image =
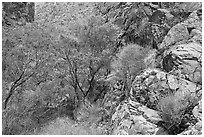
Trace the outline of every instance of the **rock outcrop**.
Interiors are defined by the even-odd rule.
[[[160,112],[158,111],[156,107],[160,99],[161,98],[168,95],[168,94],[177,93],[183,94],[185,99],[185,95],[191,95],[192,99],[199,100],[201,94],[201,85],[199,85],[171,74],[162,71],[157,69],[146,69],[143,73],[136,77],[131,90],[129,98],[121,103],[117,107],[112,117],[112,121],[114,129],[113,134],[121,135],[128,134],[141,134],[145,135],[162,134],[169,134],[162,127],[158,126],[162,120],[160,116]]]
[[[153,109],[156,109],[156,106],[159,101],[160,98],[170,94],[178,93],[183,94],[189,94],[196,99],[200,97],[202,86],[198,84],[192,82],[175,75],[170,74],[157,69],[147,69],[140,75],[135,78],[135,80],[132,85],[131,98]]]
[[[189,109],[187,122],[185,123],[187,128],[186,128],[179,133],[183,135],[198,134],[202,134],[201,130],[202,128],[202,111],[201,107],[202,91],[202,58],[201,60],[202,52],[202,21],[199,10],[192,12],[187,20],[172,27],[159,47],[159,50],[152,53],[149,59],[153,61],[152,65],[147,66],[151,68],[145,70],[139,75],[135,79],[129,92],[128,96],[123,98],[123,100],[118,99],[119,103],[116,99],[115,101],[111,117],[112,126],[113,130],[112,134],[117,135],[129,135],[133,134],[152,135],[164,135],[169,134],[168,130],[160,124],[165,121],[162,120],[161,114],[157,108],[157,105],[160,99],[171,94],[176,94],[182,95],[184,101],[188,95],[193,101],[191,107],[195,108],[186,108]],[[112,98],[120,98],[124,91],[120,91],[120,96],[116,95],[111,95]]]
[[[167,72],[171,72],[172,74],[177,75],[178,73],[182,75],[182,77],[190,81],[201,84],[202,80],[202,45],[201,47],[202,41],[202,20],[199,13],[199,10],[192,12],[186,21],[183,22],[178,24],[171,28],[167,35],[165,37],[159,48],[159,49],[163,49],[164,52],[162,54],[163,58],[161,60],[162,64],[162,68]]]
[[[130,100],[129,100],[121,103],[116,109],[116,111],[112,117],[113,129],[113,134],[116,135],[133,135],[137,134],[146,135],[152,135],[158,130],[157,127],[156,123],[158,123],[161,119],[162,118],[158,115],[157,111],[152,110],[144,106],[137,102]]]
[[[165,48],[174,45],[183,44],[191,42],[196,42],[201,44],[202,42],[202,21],[201,16],[203,16],[199,14],[199,10],[195,10],[197,11],[192,12],[186,21],[183,22],[178,24],[171,28],[167,35],[165,37],[163,41],[159,46],[159,49]]]
[[[165,51],[163,61],[163,68],[168,72],[170,72],[175,75],[180,74],[183,78],[193,82],[201,84],[202,82],[202,48],[200,44],[196,43],[187,43],[189,44],[176,45],[171,47],[169,50]]]

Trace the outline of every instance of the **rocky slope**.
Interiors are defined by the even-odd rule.
[[[117,135],[123,135],[140,134],[144,135],[173,134],[181,134],[185,135],[192,134],[202,134],[201,130],[202,128],[202,107],[201,109],[202,86],[202,16],[200,10],[196,10],[190,14],[187,20],[172,27],[162,42],[158,47],[160,48],[151,54],[146,61],[149,63],[148,68],[136,77],[132,85],[131,91],[124,91],[121,83],[121,86],[116,86],[110,93],[106,95],[106,100],[104,104],[111,116],[112,134]],[[182,127],[174,127],[175,129],[166,125],[161,113],[157,107],[160,100],[168,94],[178,94],[181,100],[186,100],[186,96],[191,99],[191,105],[187,105],[188,112],[185,112],[186,121],[182,125]],[[170,130],[177,130],[178,132],[171,133]]]

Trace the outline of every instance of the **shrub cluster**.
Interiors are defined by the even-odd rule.
[[[175,94],[171,94],[165,97],[162,97],[159,102],[157,106],[158,110],[161,112],[161,116],[165,124],[164,125],[164,126],[170,134],[177,134],[181,132],[185,129],[187,125],[186,124],[185,115],[187,114],[191,114],[192,109],[195,105],[197,101],[196,102],[196,98],[191,95],[191,93],[182,93],[176,92]]]
[[[133,81],[136,76],[137,75],[143,70],[144,70],[146,66],[145,67],[144,58],[147,56],[149,49],[147,49],[135,44],[131,44],[121,49],[121,51],[117,54],[117,58],[113,61],[112,66],[115,71],[116,71],[117,75],[119,75],[120,79],[122,79],[125,83],[125,85],[127,89],[130,88],[131,85]]]
[[[68,117],[73,120],[75,119],[74,113],[75,111],[75,104],[74,100],[64,95],[66,94],[59,91],[58,92],[57,96],[53,93],[56,92],[56,85],[54,85],[54,89],[53,87],[48,84],[43,87],[43,88],[35,90],[36,91],[28,90],[22,91],[22,93],[21,94],[17,94],[12,100],[11,105],[9,105],[7,109],[3,110],[3,121],[2,126],[3,124],[2,130],[2,134],[7,135],[12,135],[31,134],[37,130],[45,124],[57,118],[58,117]],[[53,89],[52,91],[49,87],[52,87]],[[62,94],[61,96],[60,98],[60,94]]]

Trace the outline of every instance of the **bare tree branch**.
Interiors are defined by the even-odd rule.
[[[34,75],[35,72],[34,72],[25,78],[23,78],[24,73],[25,75],[25,70],[24,70],[19,77],[12,85],[9,91],[9,95],[7,96],[5,100],[4,109],[8,108],[7,107],[8,102],[11,97],[14,93],[15,89],[17,88],[24,83],[30,78]],[[20,81],[22,82],[19,82]]]
[[[64,53],[66,57],[66,59],[70,67],[70,74],[72,78],[73,80],[74,78],[74,82],[75,82],[82,93],[84,97],[85,94],[81,86],[80,86],[77,74],[77,66],[75,65],[74,67],[74,64],[72,64],[70,59],[67,53],[68,52],[64,52]]]
[[[91,76],[91,78],[92,79],[88,80],[89,84],[89,87],[85,94],[85,98],[88,94],[88,93],[92,91],[94,87],[94,83],[95,85],[94,81],[96,73],[101,69],[102,66],[103,68],[103,64],[101,63],[94,72],[93,68],[90,66],[89,65],[90,70],[89,68],[90,72],[89,72]],[[92,65],[92,63],[89,64]]]

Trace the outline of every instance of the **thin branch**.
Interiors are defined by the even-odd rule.
[[[26,78],[16,85],[16,88],[23,84],[24,83],[36,73],[34,71],[33,73],[26,77]]]
[[[8,108],[7,107],[8,102],[11,97],[13,94],[16,88],[23,84],[24,83],[31,77],[33,76],[35,72],[34,72],[19,83],[18,83],[22,78],[23,80],[23,76],[25,72],[24,70],[21,75],[19,77],[12,85],[9,91],[9,94],[5,100],[4,109]]]
[[[25,72],[24,70],[19,77],[18,79],[13,82],[9,91],[9,94],[5,100],[4,110],[5,108],[6,110],[7,104],[10,98],[14,91],[15,87],[15,85],[16,85],[18,81],[20,81],[23,76]]]
[[[95,76],[95,75],[100,69],[103,65],[102,62],[94,72],[91,72],[91,70],[92,70],[94,69],[90,69],[91,81],[90,79],[89,82],[89,87],[85,94],[85,98],[87,96],[90,91],[91,91],[93,87],[93,83]],[[90,65],[89,68],[91,68]]]
[[[64,53],[66,57],[66,59],[71,69],[70,70],[71,77],[75,80],[74,82],[76,83],[83,95],[85,95],[85,94],[81,86],[80,86],[77,74],[77,69],[76,65],[74,66],[73,66],[69,57],[67,54],[67,52],[64,52]]]

